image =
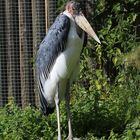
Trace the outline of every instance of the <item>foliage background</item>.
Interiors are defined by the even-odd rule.
[[[80,75],[78,80],[71,89],[72,95],[72,100],[71,100],[74,135],[86,140],[102,140],[106,139],[111,140],[140,140],[140,62],[140,40],[139,36],[140,32],[139,24],[140,18],[139,12],[140,4],[139,0],[126,0],[116,1],[104,0],[96,1],[98,0],[91,1],[89,0],[85,2],[79,0],[83,5],[83,7],[91,23],[98,35],[102,43],[101,45],[97,44],[89,37],[88,46],[84,48],[81,58]],[[18,107],[14,104],[14,99],[10,98],[6,107],[0,110],[0,138],[4,140],[48,140],[57,139],[57,127],[56,112],[48,117],[42,116],[38,109],[29,107],[22,109]],[[67,135],[67,126],[66,115],[64,102],[61,106],[61,113],[62,135],[65,139]],[[58,0],[58,11],[62,9],[65,0]]]

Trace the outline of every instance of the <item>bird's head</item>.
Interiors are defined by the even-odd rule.
[[[73,1],[69,1],[66,5],[65,10],[72,16],[76,23],[80,28],[86,32],[92,37],[99,43],[101,44],[100,40],[99,39],[91,26],[83,14],[80,6],[80,3]]]

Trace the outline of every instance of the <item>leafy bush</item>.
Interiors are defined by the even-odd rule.
[[[52,121],[50,120],[53,120],[53,115],[52,118],[42,116],[40,112],[34,108],[32,108],[29,106],[23,109],[20,108],[15,105],[12,98],[12,100],[6,105],[6,107],[0,110],[0,121],[1,119],[0,126],[0,138],[4,140],[10,140],[8,139],[15,140],[37,140],[41,139],[42,140],[49,139],[51,140],[55,138],[56,132],[56,126],[52,123],[57,123],[55,119]]]
[[[133,77],[134,81],[130,82],[129,84],[123,83],[118,86],[112,85],[106,94],[97,89],[92,91],[91,91],[85,87],[81,87],[80,83],[73,86],[72,91],[73,93],[71,105],[72,107],[71,112],[72,110],[72,123],[75,136],[80,137],[84,140],[106,140],[104,139],[113,140],[117,139],[126,140],[132,140],[130,139],[138,140],[140,137],[140,87],[135,87],[137,83],[137,77]],[[4,140],[10,140],[8,139],[15,140],[48,140],[57,139],[57,124],[56,113],[52,114],[47,117],[42,115],[38,109],[33,108],[29,106],[23,109],[19,108],[14,104],[13,100],[10,99],[8,104],[4,108],[0,110],[0,138]],[[61,108],[61,123],[62,135],[64,139],[67,135],[67,122],[66,117],[65,106],[62,101]]]

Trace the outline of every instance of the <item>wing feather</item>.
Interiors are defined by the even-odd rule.
[[[59,54],[64,51],[65,48],[70,25],[70,20],[66,15],[62,14],[60,14],[57,18],[54,23],[49,30],[48,34],[46,36],[42,42],[41,43],[39,47],[39,49],[37,55],[36,62],[37,74],[39,74],[39,75],[43,72],[45,76],[45,78],[47,78],[54,63]]]
[[[50,28],[47,34],[41,43],[39,47],[39,49],[37,53],[36,62],[36,70],[37,80],[39,88],[41,104],[43,110],[46,111],[45,107],[46,102],[44,96],[44,87],[43,89],[44,84],[47,79],[52,68],[57,58],[60,54],[60,53],[64,51],[66,47],[67,38],[70,26],[70,20],[66,15],[62,14],[60,14],[56,19],[54,23]]]

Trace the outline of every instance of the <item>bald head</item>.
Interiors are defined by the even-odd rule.
[[[65,7],[66,10],[73,16],[80,13],[81,9],[80,7],[80,3],[74,1],[71,1],[67,2],[67,3]]]

